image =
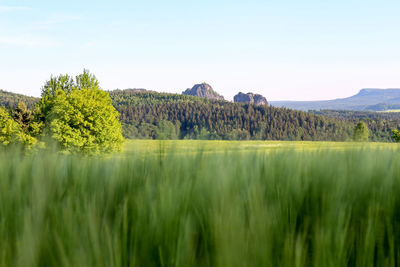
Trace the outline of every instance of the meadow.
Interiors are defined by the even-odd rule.
[[[47,152],[34,153],[27,155],[13,151],[0,151],[0,266],[398,266],[400,258],[400,152],[398,144],[314,142],[266,142],[258,141],[242,142],[208,141],[162,141],[137,140],[127,142],[124,153],[106,157],[86,157]]]

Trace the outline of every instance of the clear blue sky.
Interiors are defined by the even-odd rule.
[[[362,88],[400,88],[400,1],[370,0],[262,0],[178,0],[106,1],[43,1],[0,1],[0,88],[11,91],[39,96],[41,87],[51,74],[69,73],[74,75],[86,68],[95,73],[104,89],[127,88],[144,88],[168,92],[180,92],[196,83],[208,82],[229,100],[239,91],[262,93],[269,100],[292,99],[300,100],[315,99],[327,99],[352,95]]]

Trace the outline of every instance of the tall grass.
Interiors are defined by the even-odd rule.
[[[198,153],[184,154],[165,151],[157,155],[131,153],[110,158],[88,158],[50,153],[39,153],[27,156],[16,153],[0,153],[0,266],[224,266],[398,266],[400,257],[400,155],[398,150],[361,149],[349,149],[345,151],[290,151],[254,152]]]

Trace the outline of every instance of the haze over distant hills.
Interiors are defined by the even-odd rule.
[[[380,111],[394,109],[400,109],[400,89],[362,89],[359,93],[351,97],[331,100],[317,101],[270,101],[270,104],[276,107],[284,107],[292,109],[307,111],[310,110],[322,110],[326,109],[335,110],[344,110],[367,111]]]

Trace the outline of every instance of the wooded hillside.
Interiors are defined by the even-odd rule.
[[[115,108],[119,111],[125,137],[130,138],[160,138],[167,139],[188,138],[192,139],[259,140],[325,140],[342,141],[351,140],[354,126],[360,120],[365,121],[371,133],[370,140],[375,141],[391,141],[392,130],[397,129],[400,124],[400,115],[392,113],[360,112],[342,111],[323,111],[305,112],[263,105],[241,104],[186,95],[152,92],[143,90],[128,89],[109,91]],[[13,108],[21,101],[31,108],[36,103],[38,99],[8,92],[0,91],[0,105]]]
[[[175,131],[179,138],[216,139],[258,139],[281,140],[346,140],[351,137],[353,125],[344,120],[328,118],[308,113],[263,105],[259,106],[206,99],[183,95],[147,92],[139,92],[132,90],[118,90],[110,92],[114,105],[120,113],[124,126],[126,136],[133,138],[157,138],[161,121],[165,127],[165,121],[171,122],[170,127],[179,126],[175,129],[169,129],[170,133]]]

